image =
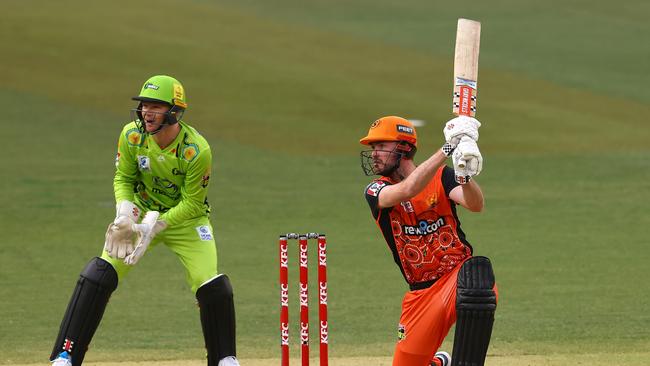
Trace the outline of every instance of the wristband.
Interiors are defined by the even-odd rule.
[[[452,154],[455,149],[454,145],[453,147],[449,142],[446,142],[442,147],[441,149],[444,155],[448,157]]]

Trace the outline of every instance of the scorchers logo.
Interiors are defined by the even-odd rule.
[[[403,225],[402,229],[403,233],[407,235],[426,235],[434,233],[440,228],[445,225],[444,218],[441,217],[436,220],[437,221],[431,222],[424,220],[420,221],[418,226]]]

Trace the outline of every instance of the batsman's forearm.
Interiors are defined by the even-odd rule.
[[[482,191],[480,187],[475,180],[471,180],[468,184],[461,185],[462,189],[465,206],[468,210],[475,212],[479,212],[483,210],[484,204],[484,197]]]
[[[440,149],[425,161],[418,166],[403,182],[405,187],[408,192],[410,197],[413,197],[423,190],[433,177],[438,168],[445,163],[447,157]]]

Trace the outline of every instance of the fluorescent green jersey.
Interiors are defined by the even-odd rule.
[[[154,210],[161,212],[160,219],[165,221],[171,227],[196,218],[209,215],[210,208],[207,199],[208,185],[210,176],[212,155],[209,144],[195,129],[183,122],[179,122],[181,129],[175,140],[167,147],[161,150],[151,135],[140,133],[134,121],[124,126],[118,142],[118,152],[116,158],[116,171],[114,181],[114,189],[116,201],[128,200],[134,202],[145,211]]]

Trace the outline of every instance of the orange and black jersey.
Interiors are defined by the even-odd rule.
[[[375,180],[366,187],[365,195],[373,215],[393,255],[395,261],[412,290],[428,287],[439,278],[450,271],[472,253],[472,247],[466,240],[456,213],[456,205],[449,197],[449,192],[459,184],[455,182],[453,169],[443,165],[423,190],[411,199],[389,208],[378,209],[378,197],[383,188],[394,183],[389,177],[382,177]]]

